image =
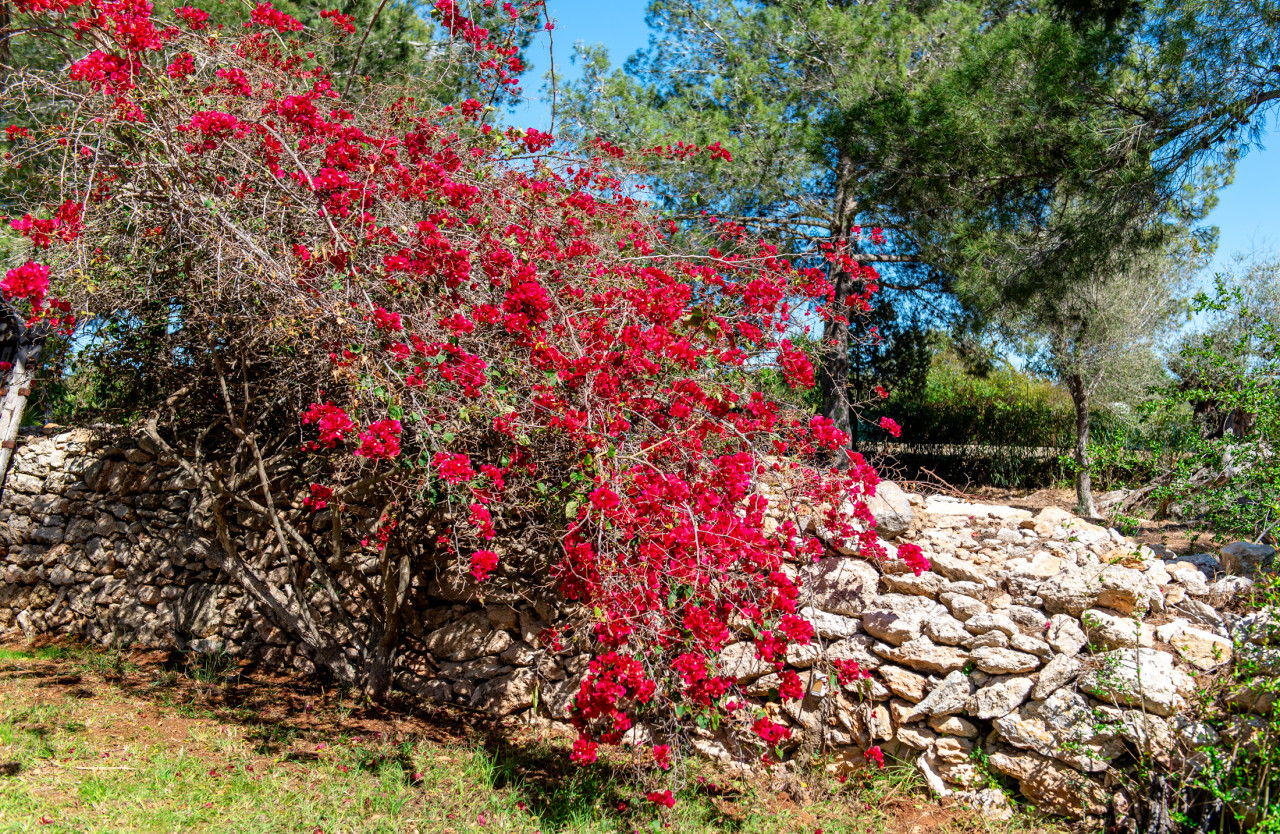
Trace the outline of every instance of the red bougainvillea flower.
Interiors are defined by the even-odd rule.
[[[346,437],[358,428],[342,408],[327,402],[322,404],[314,403],[301,415],[301,422],[305,425],[315,424],[318,431],[318,439],[304,447],[313,450],[324,448],[332,448],[345,441]]]
[[[885,765],[883,753],[878,745],[870,748],[864,751],[864,758],[869,762],[874,762],[878,768],[883,769]]]
[[[20,266],[7,271],[6,276],[0,283],[0,290],[6,299],[22,298],[30,301],[35,308],[41,306],[48,292],[50,268],[45,265],[29,261]]]
[[[355,451],[355,455],[375,460],[394,458],[400,454],[400,439],[402,428],[400,421],[387,419],[374,422],[369,425],[365,431],[360,434],[361,446]]]
[[[333,489],[316,483],[313,483],[308,486],[309,494],[303,501],[303,506],[314,512],[321,510],[328,506],[329,499],[331,499],[334,493]]]
[[[868,309],[879,284],[874,269],[853,259],[860,232],[795,258],[722,218],[681,224],[655,214],[633,187],[650,160],[708,159],[732,165],[732,155],[714,138],[632,151],[598,138],[580,159],[547,132],[493,126],[483,115],[500,94],[517,95],[523,39],[546,11],[539,0],[495,4],[432,0],[454,71],[473,74],[474,89],[443,108],[423,97],[348,96],[328,65],[345,55],[354,20],[330,8],[313,28],[258,0],[243,26],[212,27],[207,13],[188,6],[158,15],[144,0],[14,0],[70,53],[65,70],[38,74],[64,122],[5,130],[6,151],[23,164],[61,156],[67,163],[58,188],[13,209],[31,261],[6,275],[0,289],[70,329],[73,309],[101,317],[138,310],[179,310],[174,339],[194,356],[223,345],[236,411],[268,431],[298,414],[304,452],[274,471],[304,472],[305,481],[270,480],[313,513],[348,499],[383,512],[302,534],[324,538],[304,559],[327,558],[332,545],[387,564],[411,554],[412,571],[446,563],[479,582],[494,581],[501,552],[522,553],[501,575],[515,585],[519,567],[564,600],[570,621],[539,639],[559,651],[569,639],[592,656],[565,716],[580,734],[572,759],[594,762],[599,744],[619,744],[640,719],[673,732],[652,750],[656,768],[673,769],[691,718],[716,718],[749,749],[790,739],[789,727],[753,713],[720,654],[735,639],[776,672],[784,699],[805,697],[805,680],[786,660],[815,637],[799,566],[821,559],[828,547],[813,531],[883,559],[866,502],[879,480],[873,468],[852,452],[847,471],[830,472],[825,459],[850,440],[833,422],[770,396],[772,368],[790,387],[813,387],[814,365],[797,337],[813,314],[834,323]],[[376,621],[383,600],[369,598],[380,576],[334,567],[334,586]],[[179,414],[173,432],[224,420],[220,398],[210,420],[198,398],[219,381],[195,361],[189,414]],[[202,183],[200,199],[183,199],[180,223],[153,189]],[[58,292],[62,264],[120,264]],[[839,660],[814,670],[854,685],[865,672]],[[838,305],[829,274],[846,271],[860,288]],[[212,465],[240,466],[221,427]],[[352,644],[361,658],[341,672],[357,683],[373,655]],[[316,627],[336,635],[333,611],[316,608]],[[529,546],[505,550],[495,542],[515,530]],[[904,545],[899,555],[918,572],[928,561]],[[155,253],[156,265],[129,261],[139,251]],[[480,24],[465,11],[496,6]]]
[[[477,581],[484,581],[496,567],[499,560],[497,554],[490,550],[478,550],[473,553],[470,559],[470,572]]]
[[[804,698],[805,692],[803,682],[794,670],[788,669],[781,672],[781,683],[779,689],[779,695],[784,700],[800,700]]]
[[[759,718],[754,723],[752,727],[753,732],[767,744],[774,745],[791,737],[790,729],[767,718]]]
[[[575,741],[572,748],[570,756],[571,760],[580,764],[588,764],[593,763],[597,760],[598,750],[598,744],[584,736],[580,736]]]
[[[898,547],[898,558],[904,561],[914,572],[918,576],[931,569],[931,563],[923,554],[921,549],[917,544],[907,543]]]
[[[846,686],[857,681],[870,678],[870,672],[861,668],[857,662],[846,659],[835,659],[830,662],[836,673],[838,681],[842,686]]]
[[[890,417],[880,417],[879,426],[890,433],[894,437],[900,437],[902,431],[900,425]]]
[[[459,453],[451,454],[441,452],[434,455],[433,463],[442,478],[451,484],[459,484],[469,481],[477,475],[472,467],[470,459],[467,455]]]
[[[646,799],[650,802],[669,809],[674,806],[675,800],[671,790],[667,789],[661,792],[653,791],[646,794]]]

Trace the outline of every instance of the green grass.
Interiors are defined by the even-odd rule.
[[[226,705],[190,700],[209,688],[185,674],[178,686],[166,685],[166,672],[129,663],[125,679],[114,677],[120,663],[88,660],[82,651],[3,651],[0,661],[0,832],[327,832],[629,832],[633,831],[840,832],[847,834],[908,834],[912,828],[901,821],[901,808],[932,809],[948,814],[944,827],[958,832],[989,829],[979,818],[943,812],[922,793],[911,770],[860,771],[844,784],[816,772],[800,777],[809,800],[797,803],[760,783],[733,782],[700,763],[691,763],[674,811],[663,815],[643,799],[645,789],[625,754],[603,757],[599,764],[582,769],[567,763],[568,738],[532,728],[474,731],[456,721],[440,733],[397,733],[397,722],[421,716],[382,713],[374,733],[359,736],[346,721],[354,707],[340,696],[282,719],[264,720],[264,706],[280,700],[279,694],[264,688],[259,701]],[[997,826],[1002,834],[1027,825],[1029,817]]]

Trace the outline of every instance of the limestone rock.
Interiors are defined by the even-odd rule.
[[[907,714],[903,716],[904,722],[915,721],[922,717],[939,717],[951,715],[964,711],[973,691],[973,682],[962,671],[953,671]]]
[[[852,617],[861,615],[867,605],[877,594],[879,571],[871,564],[863,560],[845,557],[828,557],[801,571],[805,587],[812,595],[813,606],[819,610]]]
[[[960,649],[935,644],[927,637],[922,636],[880,653],[887,659],[906,666],[914,670],[942,674],[946,674],[962,668],[968,661],[968,654]]]
[[[944,496],[931,496],[926,499],[925,509],[929,515],[940,517],[956,517],[992,518],[1016,520],[1031,518],[1031,512],[1006,506],[964,502]]]
[[[827,645],[825,653],[827,658],[831,660],[851,660],[857,663],[862,669],[871,670],[878,668],[882,663],[881,658],[872,651],[872,647],[876,642],[874,638],[867,634],[857,634]]]
[[[937,735],[930,730],[918,724],[907,724],[898,727],[896,736],[897,740],[908,746],[918,750],[925,750],[931,747],[937,739]]]
[[[1020,791],[1048,813],[1077,818],[1087,815],[1100,814],[1105,810],[1105,794],[1099,786],[1066,765],[1031,752],[1000,751],[991,754],[988,761],[994,769],[1018,780]]]
[[[924,778],[926,784],[934,794],[942,798],[950,796],[952,792],[938,771],[936,758],[927,751],[917,759],[916,764],[918,770]]]
[[[734,678],[738,683],[746,683],[769,673],[773,670],[773,666],[757,658],[755,644],[749,641],[730,644],[721,651],[718,660],[721,673]]]
[[[1047,700],[1029,702],[1018,709],[996,719],[993,724],[1003,740],[1019,748],[1030,749],[1044,756],[1060,760],[1079,770],[1094,772],[1105,770],[1109,762],[1124,752],[1124,744],[1111,733],[1097,727],[1086,700],[1071,690],[1061,689]]]
[[[953,593],[942,593],[939,597],[939,601],[949,609],[954,617],[962,621],[966,621],[977,615],[988,611],[988,607],[982,601],[966,595]]]
[[[975,634],[983,634],[994,630],[998,630],[1009,636],[1019,633],[1019,628],[1010,618],[1003,614],[987,612],[973,616],[964,623],[966,629]]]
[[[947,582],[944,578],[934,572],[926,572],[918,576],[913,573],[895,574],[886,573],[883,577],[883,581],[887,589],[892,592],[919,596],[933,599],[943,590]]]
[[[946,554],[934,554],[930,558],[933,571],[950,580],[974,582],[984,586],[989,580],[989,572],[971,562]]]
[[[1155,644],[1151,627],[1139,620],[1123,617],[1113,612],[1092,608],[1082,612],[1081,621],[1090,640],[1094,645],[1107,649],[1132,648],[1139,646],[1150,648]]]
[[[1068,614],[1078,617],[1082,612],[1096,603],[1098,589],[1094,582],[1095,573],[1074,567],[1060,573],[1040,586],[1039,594],[1044,601],[1045,610],[1052,614]]]
[[[824,639],[842,639],[851,637],[861,631],[860,621],[852,617],[847,617],[809,607],[799,610],[800,616],[812,623],[814,629],[818,636]]]
[[[1202,629],[1186,626],[1167,641],[1177,649],[1181,657],[1189,663],[1204,671],[1210,671],[1230,662],[1233,655],[1233,646],[1230,640]]]
[[[1088,643],[1088,639],[1078,620],[1070,615],[1055,615],[1050,622],[1050,628],[1047,633],[1048,644],[1056,651],[1068,655],[1075,655]]]
[[[1143,707],[1161,716],[1170,716],[1185,705],[1184,693],[1194,689],[1194,681],[1184,672],[1175,668],[1173,655],[1151,649],[1141,648],[1127,648],[1104,653],[1097,658],[1099,667],[1086,672],[1081,679],[1080,688],[1100,699],[1121,705]]]
[[[1034,579],[1047,579],[1058,574],[1064,567],[1062,560],[1058,557],[1043,552],[1024,564],[1017,567],[1014,572],[1020,575]]]
[[[1054,651],[1050,645],[1041,638],[1022,633],[1016,633],[1010,639],[1010,647],[1016,650],[1036,655],[1043,660],[1053,656]]]
[[[924,625],[924,634],[936,643],[953,646],[961,644],[970,637],[970,633],[966,630],[963,622],[949,615],[945,614],[929,618]]]
[[[916,702],[923,700],[928,684],[927,679],[922,676],[898,667],[885,665],[877,671],[889,689],[895,694],[909,701]]]
[[[1040,586],[1039,593],[1044,600],[1046,610],[1053,614],[1069,614],[1079,617],[1087,608],[1106,607],[1125,615],[1135,612],[1145,613],[1149,610],[1163,610],[1163,598],[1158,587],[1143,572],[1115,565],[1108,565],[1101,568],[1075,568],[1063,571]]]
[[[1224,546],[1220,552],[1223,569],[1232,574],[1250,576],[1262,570],[1268,569],[1273,565],[1275,557],[1275,549],[1266,545],[1237,541]]]
[[[979,670],[992,674],[1014,674],[1030,672],[1038,668],[1041,663],[1040,659],[1034,655],[1003,648],[991,647],[984,647],[975,650],[971,653],[970,658]]]
[[[1036,700],[1044,700],[1048,698],[1065,685],[1075,679],[1082,669],[1082,664],[1071,655],[1059,654],[1053,657],[1040,672],[1031,697]]]
[[[428,634],[424,642],[426,649],[438,659],[456,662],[471,660],[479,657],[498,654],[506,650],[515,642],[507,631],[494,631],[483,611],[470,613],[447,625]]]
[[[891,481],[881,481],[876,487],[875,495],[867,499],[867,505],[875,520],[877,533],[887,539],[897,538],[908,530],[914,518],[911,503],[904,491]]]
[[[929,718],[927,722],[930,728],[941,735],[951,735],[966,738],[976,738],[979,733],[978,728],[969,721],[957,715],[938,715]]]
[[[1003,791],[993,788],[985,788],[966,791],[953,792],[952,799],[963,807],[977,812],[986,819],[997,822],[1004,822],[1012,819],[1014,815],[1013,809],[1009,802],[1008,798]]]
[[[505,676],[494,679],[476,688],[471,700],[471,705],[496,716],[505,716],[532,706],[537,677],[533,669],[527,668],[520,668]]]
[[[989,683],[976,692],[971,703],[966,706],[966,712],[979,719],[987,720],[1003,716],[1016,709],[1023,703],[1033,687],[1033,682],[1029,678],[1014,677],[998,679]]]

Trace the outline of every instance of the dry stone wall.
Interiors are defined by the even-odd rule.
[[[1046,812],[1071,816],[1100,813],[1117,792],[1110,771],[1138,753],[1167,765],[1192,761],[1216,733],[1188,716],[1201,678],[1226,668],[1238,647],[1269,653],[1258,616],[1236,618],[1223,610],[1275,556],[1270,548],[1240,543],[1185,559],[1149,548],[1052,507],[1038,512],[907,494],[885,483],[871,505],[891,558],[883,563],[866,562],[840,542],[828,542],[828,555],[812,564],[791,566],[804,578],[803,614],[815,624],[815,642],[792,649],[786,661],[805,679],[807,696],[781,704],[777,670],[757,660],[750,642],[729,644],[721,657],[723,668],[775,719],[793,727],[793,747],[819,745],[836,753],[829,767],[837,772],[865,766],[864,751],[877,744],[888,754],[915,763],[934,792],[981,807],[993,815],[1009,813],[1002,792],[987,787],[990,775],[1003,775]],[[311,660],[238,591],[185,522],[193,492],[178,470],[161,464],[146,444],[86,431],[46,430],[23,436],[0,510],[7,543],[0,586],[0,640],[73,633],[93,642],[135,644],[231,654],[311,672]],[[588,662],[580,652],[548,653],[537,638],[554,613],[524,603],[485,605],[438,593],[416,599],[396,684],[427,697],[538,721],[561,720]],[[872,676],[843,688],[815,671],[822,658],[856,660]],[[934,567],[920,577],[892,555],[900,541],[918,542]],[[705,731],[693,741],[700,753],[728,764],[736,758],[728,740]],[[1243,692],[1235,705],[1244,712],[1271,709],[1271,703]]]

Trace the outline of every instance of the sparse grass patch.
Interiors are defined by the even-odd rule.
[[[567,834],[648,831],[759,833],[824,831],[848,834],[919,834],[923,831],[1011,833],[1043,824],[1023,814],[1010,823],[991,824],[972,813],[941,806],[927,797],[910,767],[858,772],[843,783],[819,772],[802,776],[790,792],[771,791],[764,783],[733,780],[702,763],[693,763],[674,810],[663,816],[645,801],[624,753],[606,756],[595,766],[580,769],[566,761],[570,739],[542,729],[484,725],[471,716],[404,704],[391,711],[356,703],[348,693],[325,692],[308,684],[235,678],[214,689],[185,673],[173,678],[169,662],[136,654],[94,662],[89,649],[5,649],[0,664],[0,832],[301,832],[563,832]]]

